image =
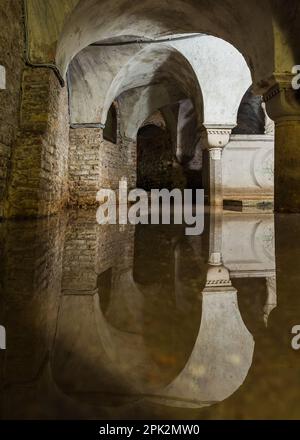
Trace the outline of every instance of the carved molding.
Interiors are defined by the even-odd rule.
[[[204,147],[209,150],[214,149],[222,149],[228,144],[232,130],[235,126],[221,126],[204,124],[204,129],[202,130],[201,137],[202,138]],[[219,153],[216,154],[219,155]]]
[[[278,74],[274,76],[277,82],[270,87],[268,91],[264,95],[264,100],[266,104],[266,109],[268,113],[269,117],[277,123],[281,121],[291,121],[300,120],[300,95],[299,91],[295,91],[292,87],[292,83],[293,75],[280,75]]]

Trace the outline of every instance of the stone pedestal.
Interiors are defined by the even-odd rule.
[[[288,76],[280,79],[264,96],[268,113],[275,122],[275,212],[300,212],[300,112],[300,99],[299,95],[291,86],[291,78]]]

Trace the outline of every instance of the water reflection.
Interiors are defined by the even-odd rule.
[[[184,226],[100,226],[95,223],[95,212],[71,212],[58,217],[30,222],[8,222],[0,225],[1,254],[1,322],[7,329],[7,350],[1,353],[1,418],[165,418],[255,418],[260,408],[262,417],[284,417],[286,408],[293,414],[300,414],[299,396],[292,393],[296,385],[293,381],[299,372],[299,356],[291,350],[288,337],[279,326],[291,322],[300,303],[294,299],[277,315],[274,215],[264,213],[213,212],[206,216],[205,234],[198,237],[185,237]],[[278,249],[280,268],[286,257],[286,241]],[[265,391],[272,393],[266,398],[273,402],[267,409],[263,401]],[[278,376],[270,376],[270,370],[281,367]],[[290,223],[298,224],[298,216],[290,216]],[[274,401],[280,395],[283,400],[282,405]],[[283,291],[290,290],[285,278]],[[280,237],[283,218],[277,228]],[[290,369],[294,361],[295,375]],[[293,388],[288,394],[287,383]]]

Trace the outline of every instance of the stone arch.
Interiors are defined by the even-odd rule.
[[[178,95],[178,87],[182,95],[187,95],[194,99],[197,110],[198,109],[200,118],[203,118],[202,91],[195,71],[187,58],[177,49],[164,44],[157,47],[146,47],[139,52],[122,67],[113,81],[106,95],[103,110],[102,122],[106,117],[107,109],[113,100],[127,91],[133,89],[138,89],[153,84],[169,82],[167,87],[170,95]],[[138,118],[136,124],[136,129],[155,109],[152,103],[150,113],[147,106],[143,113]],[[169,100],[165,105],[174,102],[174,98]],[[151,60],[149,64],[146,61]],[[151,62],[154,58],[155,62]],[[179,65],[181,69],[179,72]]]
[[[191,98],[194,102],[200,121],[206,125],[221,125],[234,126],[240,102],[245,92],[252,83],[250,72],[242,55],[230,44],[218,38],[198,34],[188,41],[184,40],[178,40],[157,44],[137,46],[138,45],[88,47],[78,54],[70,65],[71,117],[73,124],[105,124],[106,116],[112,102],[120,95],[126,91],[159,83],[163,83],[169,94],[175,95],[178,101],[178,87],[182,92],[180,99]],[[228,89],[236,91],[228,94]],[[174,96],[170,99],[174,103]]]
[[[222,2],[189,0],[188,2],[180,0],[173,1],[171,12],[168,1],[154,1],[146,0],[137,4],[132,4],[125,0],[119,0],[112,5],[109,1],[81,0],[76,5],[63,26],[58,40],[56,55],[56,62],[63,76],[65,75],[69,62],[82,49],[92,43],[109,39],[119,36],[127,37],[131,36],[150,39],[177,33],[204,33],[216,36],[234,45],[244,56],[254,76],[255,83],[261,86],[265,79],[271,77],[275,69],[274,44],[274,31],[272,17],[272,5],[270,1],[258,4],[254,0],[237,4],[233,1]]]

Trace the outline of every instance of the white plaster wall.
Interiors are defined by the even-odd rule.
[[[224,198],[243,201],[248,200],[272,200],[274,192],[274,137],[265,135],[233,135],[229,143],[225,148],[223,152],[223,178]]]

